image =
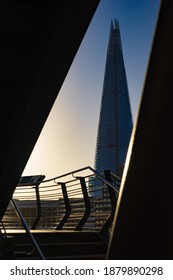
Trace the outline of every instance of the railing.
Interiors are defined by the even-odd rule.
[[[12,249],[12,242],[11,237],[7,235],[6,230],[4,226],[2,220],[0,223],[0,259],[15,259],[15,257],[14,253]]]
[[[26,177],[22,177],[17,187],[13,196],[14,201],[20,210],[30,229],[41,229],[72,230],[95,231],[104,231],[111,227],[113,217],[116,205],[116,202],[119,191],[120,179],[109,171],[99,173],[90,167],[86,167],[48,180],[33,182],[25,182]],[[3,218],[3,222],[6,229],[17,229],[22,228],[22,224],[17,219],[13,209],[10,204]]]
[[[6,244],[5,245],[6,237],[6,232],[4,227],[3,222],[0,222],[0,259],[3,259],[4,255],[4,248]]]
[[[26,231],[26,233],[29,237],[35,251],[40,259],[45,260],[45,258],[41,251],[39,246],[30,230],[25,220],[16,203],[12,198],[11,203],[12,205],[15,210],[15,211],[21,222],[25,231]]]

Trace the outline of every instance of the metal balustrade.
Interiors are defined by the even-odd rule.
[[[31,181],[27,182],[30,177],[22,177],[13,195],[13,199],[20,210],[29,228],[43,230],[52,229],[63,230],[101,231],[108,230],[111,226],[120,185],[120,179],[109,171],[99,173],[90,167],[86,167],[48,180],[43,180],[45,176],[33,176]],[[3,223],[6,229],[22,229],[22,224],[19,220],[11,204],[10,203],[3,218]],[[38,179],[35,181],[32,179],[34,178]]]

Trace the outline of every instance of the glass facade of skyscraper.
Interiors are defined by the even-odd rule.
[[[118,21],[115,20],[115,22],[111,21],[109,40],[107,52],[105,71],[102,97],[98,130],[96,147],[95,162],[95,169],[100,172],[106,169],[110,170],[117,175],[121,177],[122,172],[126,156],[130,138],[132,129],[132,116],[127,82],[125,69],[122,48],[119,25]]]

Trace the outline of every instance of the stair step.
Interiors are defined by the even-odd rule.
[[[41,243],[48,242],[52,243],[57,242],[55,243],[81,242],[94,242],[100,242],[101,240],[98,234],[94,232],[90,232],[72,231],[55,231],[57,230],[49,231],[32,231],[31,229],[31,232],[35,238],[37,242]],[[15,243],[27,242],[30,243],[30,239],[29,238],[26,234],[25,232],[19,232],[15,231],[17,232],[11,232],[7,233],[14,237]]]
[[[82,242],[84,243],[68,243],[54,244],[50,243],[38,244],[42,252],[45,256],[50,256],[48,255],[55,256],[60,256],[67,255],[68,253],[69,256],[74,255],[74,253],[78,255],[83,254],[101,254],[106,252],[106,247],[104,244],[100,243],[93,243],[85,242],[87,243]],[[14,246],[14,249],[16,256],[18,251],[21,252],[21,251],[26,252],[32,252],[33,248],[32,245],[26,244],[18,244]]]
[[[107,248],[106,244],[102,241],[98,234],[94,232],[68,231],[32,231],[33,234],[42,252],[46,259],[91,259],[105,259],[106,252]],[[25,232],[10,232],[10,236],[13,236],[13,246],[15,255],[18,260],[23,259],[38,259],[37,255],[33,248],[33,247],[29,238]]]
[[[45,256],[45,259],[48,260],[105,260],[106,258],[106,254],[96,254],[78,255],[74,254],[76,255],[72,255],[54,256]],[[39,258],[38,256],[28,255],[24,255],[20,254],[22,255],[16,255],[15,259],[18,260],[39,260]]]
[[[78,255],[68,256],[70,255],[63,256],[57,257],[59,256],[49,256],[47,257],[46,255],[46,260],[105,260],[106,256],[105,254],[91,254],[86,255],[82,254],[84,255]],[[19,257],[18,255],[17,260],[38,260],[38,257],[36,256],[21,256]]]
[[[45,259],[50,260],[104,260],[106,258],[106,254],[89,254],[87,255],[75,255],[71,256],[73,255],[68,256],[70,255],[65,256],[57,257],[59,256],[53,257],[55,256],[50,256]]]

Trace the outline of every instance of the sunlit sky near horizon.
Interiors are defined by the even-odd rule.
[[[94,161],[96,141],[103,82],[110,25],[111,19],[115,19],[119,20],[124,59],[130,98],[134,122],[137,113],[143,85],[158,13],[160,0],[101,0],[70,69],[65,80],[33,151],[22,175],[35,175],[39,174],[46,175],[47,180],[48,179],[89,165],[94,168]],[[70,48],[70,41],[68,43]]]

